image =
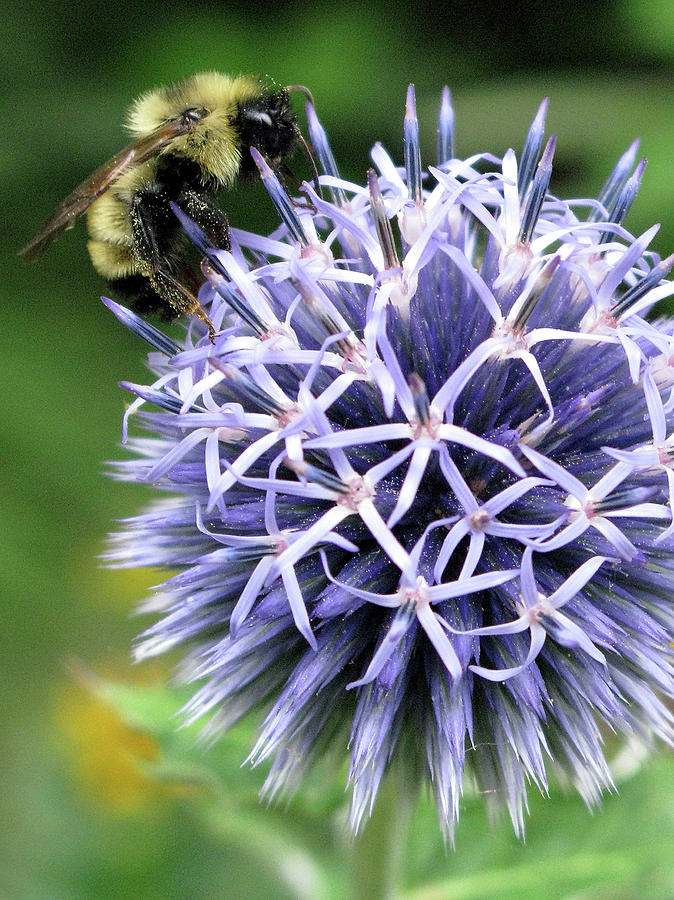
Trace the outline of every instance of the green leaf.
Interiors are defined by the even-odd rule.
[[[619,793],[605,798],[603,808],[591,814],[577,795],[564,796],[556,789],[548,799],[532,793],[525,842],[517,842],[507,821],[490,830],[486,825],[482,800],[477,795],[466,800],[456,835],[456,851],[444,851],[436,842],[432,850],[427,843],[436,813],[430,802],[421,809],[413,828],[408,860],[415,860],[412,872],[408,869],[406,900],[477,900],[498,895],[499,900],[548,900],[552,897],[581,900],[670,900],[674,893],[674,860],[671,852],[674,829],[674,797],[671,790],[674,762],[670,755],[652,761],[634,776],[619,784]]]

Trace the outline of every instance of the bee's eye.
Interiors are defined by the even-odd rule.
[[[198,122],[209,114],[209,110],[204,107],[197,108],[191,108],[183,111],[182,116],[187,124],[192,124]]]
[[[269,128],[273,128],[273,124],[272,119],[268,112],[261,110],[252,109],[244,111],[243,116],[253,122],[258,123]]]

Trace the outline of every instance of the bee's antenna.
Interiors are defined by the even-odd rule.
[[[321,199],[323,198],[321,186],[319,182],[319,175],[312,150],[299,129],[297,129],[297,134],[298,140],[310,165],[313,175],[312,179],[316,192]]]
[[[285,91],[290,92],[299,92],[304,94],[308,101],[312,106],[315,106],[314,102],[313,97],[310,91],[306,86],[300,85],[289,85],[284,88]]]
[[[321,187],[319,183],[319,175],[312,149],[297,126],[295,130],[300,144],[312,170],[313,176],[312,180],[316,191],[319,197],[323,197]],[[298,92],[303,93],[313,108],[315,106],[312,93],[305,85],[290,85],[285,87],[285,92]]]

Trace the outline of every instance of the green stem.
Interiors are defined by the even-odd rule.
[[[351,867],[351,900],[393,900],[398,894],[398,887],[403,865],[408,829],[413,806],[413,792],[404,772],[394,769],[383,782],[377,795],[374,812],[361,833],[355,840],[352,850]]]

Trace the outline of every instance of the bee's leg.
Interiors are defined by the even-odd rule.
[[[211,342],[213,342],[215,334],[214,326],[196,297],[173,275],[174,261],[171,257],[170,252],[178,226],[175,216],[170,207],[169,198],[164,192],[154,189],[147,189],[133,197],[129,211],[134,241],[134,253],[138,261],[141,272],[149,281],[153,289],[177,312],[195,315],[206,324]]]
[[[229,228],[227,218],[223,211],[219,209],[211,199],[203,194],[186,188],[176,197],[176,202],[180,209],[194,221],[203,231],[217,249],[230,250]]]
[[[149,279],[155,290],[171,304],[174,308],[183,313],[195,315],[199,319],[207,326],[210,342],[214,343],[216,333],[213,324],[198,299],[173,276],[169,272],[162,269],[158,269],[149,275]]]

